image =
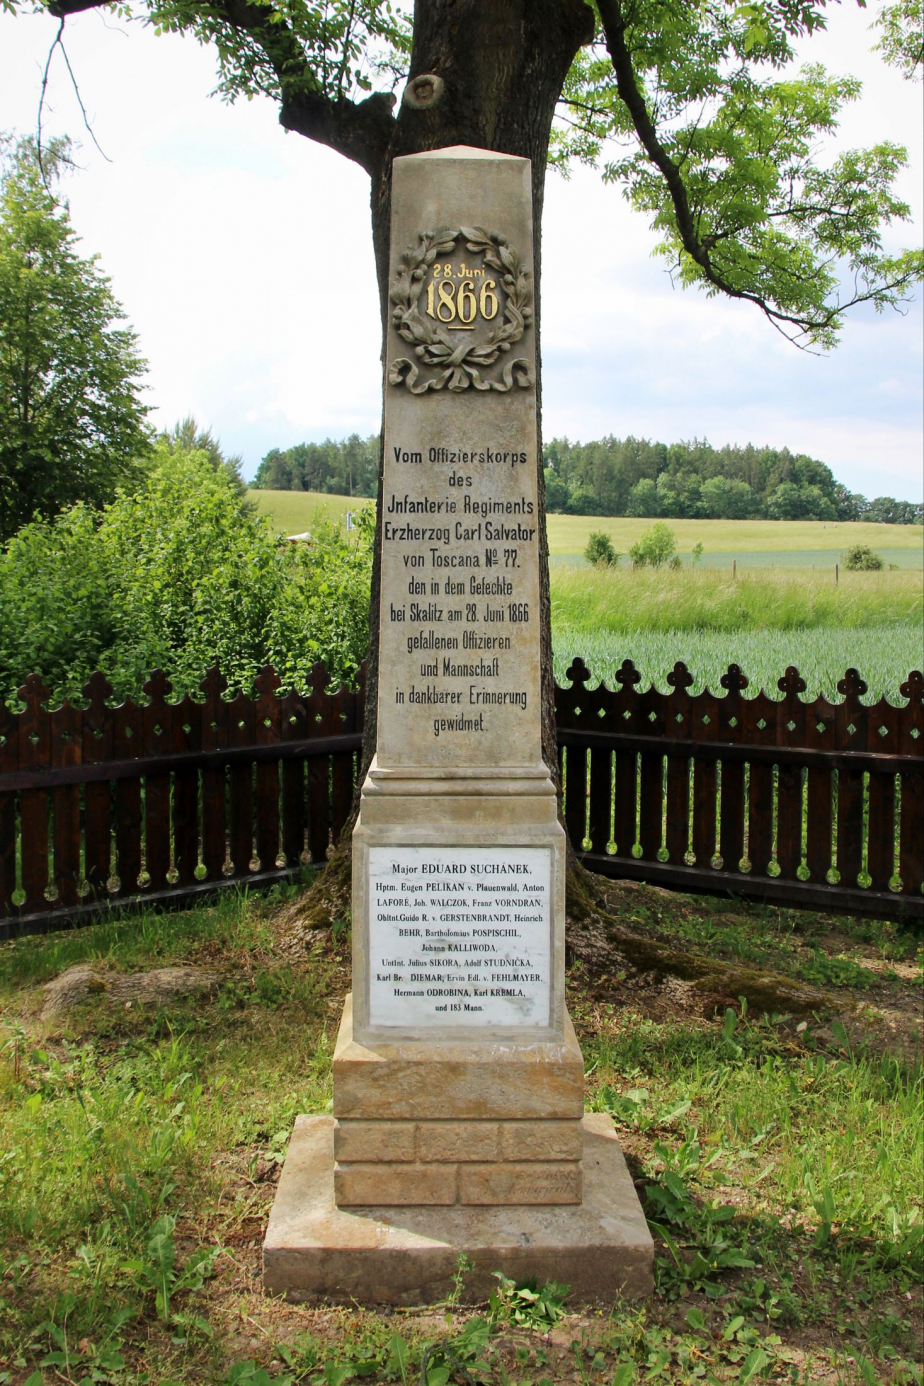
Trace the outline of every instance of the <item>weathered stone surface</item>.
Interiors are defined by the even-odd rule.
[[[582,1172],[580,1162],[501,1162],[459,1166],[459,1203],[469,1205],[543,1205],[580,1204],[582,1196]]]
[[[392,305],[385,343],[386,361],[381,612],[378,709],[378,759],[381,766],[457,768],[538,765],[541,761],[540,733],[538,443],[535,372],[531,172],[528,160],[481,149],[454,147],[395,159],[392,174]],[[426,367],[422,333],[450,343],[458,364],[449,369]],[[505,332],[509,309],[512,316],[504,345],[469,368],[464,354]],[[415,343],[404,338],[396,292],[409,296]],[[403,268],[441,227],[434,249],[414,270],[416,281]],[[461,637],[464,632],[505,641],[500,645],[465,647]],[[408,643],[416,634],[437,642],[457,638],[458,645]],[[419,370],[429,386],[417,394],[411,374]],[[497,672],[452,673],[457,668],[491,669],[496,658]],[[509,695],[504,702],[478,700],[481,693]],[[450,725],[461,716],[474,726],[458,727]],[[418,695],[449,701],[413,701]],[[469,295],[471,317],[461,300]]]
[[[174,966],[127,974],[111,971],[89,964],[77,964],[62,973],[43,988],[44,998],[42,1018],[52,1018],[74,1006],[91,999],[104,1001],[112,1006],[166,1004],[180,997],[214,990],[221,977],[216,970],[190,966]]]
[[[583,1135],[580,1121],[542,1121],[517,1120],[500,1123],[500,1159],[504,1161],[572,1161],[580,1160],[583,1148]]]
[[[428,1121],[417,1123],[417,1154],[420,1161],[459,1162],[486,1161],[497,1160],[499,1152],[499,1123],[488,1121]]]
[[[360,1162],[383,1161],[391,1162],[412,1161],[416,1158],[416,1129],[413,1123],[406,1123],[386,1121],[345,1121],[336,1121],[334,1138],[335,1158],[340,1162]]]
[[[521,1044],[485,1043],[451,1044],[444,1041],[407,1041],[366,1046],[353,1040],[351,997],[346,999],[333,1062],[335,1117],[368,1120],[421,1121],[434,1117],[435,1107],[444,1119],[580,1119],[583,1113],[583,1059],[569,1018],[564,1042]]]
[[[463,1297],[467,1303],[485,1298],[495,1283],[491,1274],[498,1269],[515,1280],[530,1277],[570,1284],[572,1301],[610,1303],[620,1294],[639,1297],[652,1291],[653,1245],[609,1117],[599,1114],[584,1117],[584,1195],[582,1204],[556,1207],[484,1207],[338,1208],[334,1201],[332,1117],[298,1117],[264,1242],[264,1282],[267,1290],[300,1301],[321,1297],[342,1302],[413,1304],[437,1302],[450,1291],[459,1254],[465,1252],[476,1268],[466,1280]]]
[[[569,1282],[579,1298],[651,1288],[651,1242],[607,1117],[583,1120],[583,1060],[565,1007],[565,843],[553,780],[542,758],[539,469],[531,176],[528,161],[477,149],[453,148],[400,158],[393,162],[389,309],[386,336],[376,753],[367,772],[352,842],[353,996],[347,1000],[333,1062],[334,1117],[341,1125],[335,1171],[331,1119],[299,1120],[266,1240],[266,1286],[292,1293],[408,1303],[446,1294],[461,1251],[477,1261],[471,1293],[485,1295],[492,1271]],[[382,1123],[396,1124],[396,1137],[363,1143]],[[404,1127],[416,1126],[412,1160]]]
[[[382,1163],[336,1164],[334,1172],[334,1197],[339,1206],[369,1206],[452,1205],[458,1201],[458,1177],[456,1164]]]

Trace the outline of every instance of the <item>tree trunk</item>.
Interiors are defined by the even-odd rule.
[[[441,98],[423,110],[401,102],[388,152],[372,173],[371,198],[372,225],[384,344],[389,304],[391,165],[396,157],[459,144],[525,157],[531,160],[534,238],[533,269],[537,363],[537,419],[538,521],[540,549],[540,654],[542,674],[542,754],[556,782],[558,777],[554,710],[548,557],[541,437],[540,295],[541,227],[547,157],[554,111],[567,73],[579,48],[593,39],[594,16],[583,0],[416,0],[409,81],[428,74],[442,78]],[[317,924],[350,917],[350,840],[358,804],[358,792],[351,816],[323,876],[301,904],[301,921]],[[372,581],[364,731],[360,785],[376,748],[382,496],[382,473],[379,469],[378,514]]]

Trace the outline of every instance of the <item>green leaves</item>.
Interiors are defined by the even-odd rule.
[[[569,1287],[548,1281],[540,1289],[534,1280],[519,1285],[499,1272],[493,1272],[499,1287],[492,1291],[489,1302],[489,1323],[509,1323],[519,1327],[548,1330],[562,1317]]]
[[[197,691],[208,669],[217,662],[233,693],[251,687],[262,664],[273,662],[286,687],[310,688],[315,661],[324,661],[334,684],[353,679],[367,649],[373,509],[361,513],[352,537],[334,522],[317,517],[310,544],[284,544],[239,496],[235,475],[205,452],[158,444],[143,486],[120,496],[99,515],[79,505],[51,521],[40,520],[23,527],[0,556],[0,701],[13,701],[27,674],[39,671],[54,695],[78,699],[92,670],[103,669],[117,696],[143,699],[143,688],[153,668],[166,670],[176,696]]]
[[[882,37],[876,45],[886,62],[895,67],[908,79],[920,80],[924,69],[924,2],[920,0],[897,0],[897,2],[884,5],[874,23],[881,29]]]
[[[49,516],[80,500],[95,506],[112,499],[117,486],[133,479],[150,445],[144,421],[147,409],[140,401],[140,377],[145,368],[133,332],[121,325],[124,315],[95,259],[79,257],[66,203],[46,188],[33,140],[23,140],[7,151],[0,186],[0,541],[37,513]],[[69,159],[67,142],[56,142],[43,156],[45,176],[53,180]]]
[[[908,161],[904,148],[889,143],[841,153],[829,163],[819,162],[819,137],[835,131],[842,107],[860,97],[860,83],[850,77],[831,77],[819,64],[788,72],[796,41],[824,24],[821,4],[705,3],[684,5],[644,0],[629,7],[618,0],[600,0],[610,62],[599,48],[579,56],[564,86],[563,103],[573,124],[553,137],[553,161],[560,164],[573,157],[602,167],[604,179],[615,182],[662,236],[658,250],[680,283],[751,300],[793,341],[824,349],[835,345],[846,307],[868,301],[879,309],[900,304],[922,272],[920,252],[885,253],[883,229],[910,216],[909,207],[893,192],[895,178]],[[894,53],[911,53],[913,28],[907,17],[921,0],[907,0],[888,32]],[[604,160],[603,150],[614,141],[626,151]]]
[[[171,1298],[185,1291],[195,1291],[201,1289],[206,1278],[212,1274],[218,1248],[201,1248],[192,1255],[181,1270],[177,1268],[174,1239],[176,1217],[164,1213],[151,1227],[146,1243],[144,1257],[124,1262],[123,1269],[134,1277],[139,1286],[154,1293],[158,1318],[167,1323],[172,1321]]]

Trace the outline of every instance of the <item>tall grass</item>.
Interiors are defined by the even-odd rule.
[[[763,688],[770,697],[781,697],[776,684],[788,666],[795,664],[806,681],[806,699],[821,695],[838,702],[837,683],[848,667],[857,667],[869,687],[863,701],[872,703],[885,695],[894,706],[904,703],[898,690],[912,668],[922,668],[922,636],[919,622],[906,622],[898,625],[780,630],[764,629],[729,631],[671,630],[612,632],[556,625],[553,629],[553,667],[556,680],[561,684],[573,659],[579,655],[592,672],[592,687],[602,680],[615,689],[615,676],[624,658],[632,659],[642,677],[642,687],[653,685],[668,692],[667,676],[676,661],[683,660],[694,677],[693,693],[706,686],[721,694],[719,681],[731,662],[738,663],[750,681],[747,696],[754,696]]]
[[[924,609],[924,588],[920,573],[905,571],[868,574],[843,573],[836,586],[830,573],[793,570],[749,573],[734,580],[728,570],[684,568],[680,570],[576,569],[557,567],[552,573],[552,614],[554,627],[603,632],[797,630],[805,628],[879,626],[921,620]]]

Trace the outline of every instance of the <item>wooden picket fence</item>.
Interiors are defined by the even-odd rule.
[[[617,688],[590,687],[590,672],[579,658],[566,673],[571,686],[556,689],[556,713],[568,835],[590,869],[616,877],[642,880],[691,891],[723,893],[868,916],[924,918],[924,675],[914,670],[899,690],[907,704],[896,708],[884,698],[869,706],[861,702],[868,687],[853,668],[836,685],[844,701],[801,700],[807,684],[794,666],[777,682],[783,699],[743,696],[749,682],[735,663],[720,680],[724,695],[688,692],[694,680],[683,662],[668,676],[670,693],[639,689],[640,675],[628,659],[616,675]]]
[[[778,682],[783,698],[743,697],[748,682],[735,664],[721,680],[724,696],[688,693],[693,679],[682,663],[669,675],[670,693],[642,689],[632,662],[623,663],[615,688],[593,687],[584,661],[576,660],[555,695],[565,820],[571,842],[588,867],[611,876],[874,916],[924,918],[924,675],[914,671],[900,689],[906,706],[861,703],[866,687],[854,669],[837,685],[844,702],[802,701],[804,682],[793,668]],[[255,695],[224,698],[225,681],[216,668],[203,681],[200,699],[169,700],[171,685],[159,670],[145,684],[146,701],[111,706],[112,688],[98,672],[85,687],[86,707],[47,707],[49,692],[34,674],[21,689],[22,712],[0,705],[0,939],[88,921],[104,909],[144,904],[181,905],[228,885],[263,886],[290,878],[308,863],[322,864],[349,815],[361,753],[364,690],[329,690],[327,671],[315,665],[309,694],[278,694],[280,679],[269,665],[257,677]]]
[[[84,691],[89,704],[82,710],[68,704],[46,711],[48,691],[34,674],[20,691],[25,710],[13,715],[0,703],[0,938],[80,922],[107,906],[143,902],[180,906],[215,888],[238,884],[265,886],[291,877],[306,863],[322,863],[350,813],[362,736],[364,691],[328,690],[329,677],[323,664],[311,670],[312,693],[276,696],[281,681],[269,665],[257,676],[255,696],[222,697],[227,682],[214,667],[202,683],[202,700],[167,701],[172,686],[160,670],[143,686],[148,701],[110,706],[111,687],[101,673],[93,674]]]

